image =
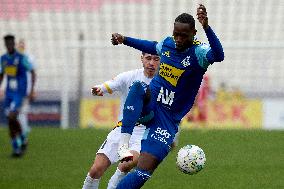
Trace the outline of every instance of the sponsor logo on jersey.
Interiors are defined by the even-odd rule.
[[[198,45],[202,44],[201,41],[195,39],[193,42],[194,45]]]
[[[176,86],[179,79],[182,74],[185,70],[182,70],[177,68],[164,63],[162,63],[160,64],[159,75],[162,77],[166,80],[171,84],[174,86]]]
[[[10,66],[5,66],[4,71],[6,75],[14,77],[17,75],[17,67],[12,65],[8,65]]]
[[[170,55],[170,51],[166,51],[162,53],[162,55],[168,57],[169,59]]]
[[[184,67],[186,67],[190,65],[190,56],[187,56],[186,59],[185,57],[181,63]]]

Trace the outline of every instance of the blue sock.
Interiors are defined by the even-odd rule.
[[[136,170],[132,172],[127,174],[127,176],[122,179],[118,185],[116,189],[137,189],[141,188],[144,184],[151,176],[150,172],[143,170],[136,169]]]
[[[13,150],[13,152],[18,153],[20,151],[20,147],[18,137],[15,137],[11,139],[12,146]]]
[[[21,137],[21,142],[22,144],[26,144],[27,140],[27,138],[25,134],[21,134],[20,139]]]
[[[143,82],[137,81],[135,81],[130,88],[130,90],[126,99],[126,100],[123,111],[123,115],[121,132],[123,133],[127,133],[132,134],[133,129],[136,123],[140,116],[143,108],[143,103],[146,92],[147,86],[147,84]]]

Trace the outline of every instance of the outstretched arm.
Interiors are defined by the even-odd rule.
[[[200,4],[198,8],[197,9],[197,18],[202,25],[203,27],[209,42],[211,49],[212,50],[209,50],[206,56],[208,62],[212,64],[214,62],[220,62],[224,60],[224,55],[223,48],[219,40],[211,28],[208,23],[208,19],[206,9],[204,5]]]
[[[103,83],[99,85],[94,85],[96,86],[92,87],[91,92],[93,96],[103,96],[103,95],[108,93],[109,94],[113,94],[113,92],[117,91],[121,91],[125,90],[126,86],[126,82],[127,82],[129,76],[129,72],[124,72],[118,75],[114,78],[110,80],[106,81]]]
[[[124,36],[120,34],[116,33],[114,33],[113,35],[112,33],[112,38],[111,40],[113,45],[123,44],[134,48],[146,53],[152,54],[153,55],[157,55],[156,47],[157,43],[156,41],[151,41],[138,39]]]

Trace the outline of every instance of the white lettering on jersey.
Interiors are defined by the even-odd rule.
[[[134,106],[128,106],[126,107],[129,111],[130,110],[134,111]]]
[[[176,92],[171,91],[169,94],[169,92],[166,88],[165,91],[163,87],[161,87],[160,92],[157,98],[158,103],[159,102],[162,102],[164,104],[171,106],[171,104],[173,103],[174,97],[174,93]]]
[[[9,88],[12,90],[17,90],[18,86],[17,84],[17,80],[15,79],[10,79],[9,84]]]

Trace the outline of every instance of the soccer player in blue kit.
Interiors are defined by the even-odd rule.
[[[124,106],[121,134],[120,146],[118,150],[119,160],[124,161],[131,160],[132,156],[128,148],[128,142],[136,122],[141,117],[145,117],[148,115],[154,115],[152,119],[146,123],[147,128],[141,143],[141,151],[136,170],[129,174],[118,184],[117,189],[134,189],[141,188],[144,184],[151,176],[154,171],[168,154],[176,132],[178,131],[178,126],[181,120],[192,107],[203,77],[209,65],[215,62],[220,62],[224,60],[224,54],[222,46],[220,42],[209,25],[205,6],[200,4],[197,10],[197,18],[203,27],[209,42],[210,46],[194,41],[194,37],[196,33],[194,17],[186,13],[181,14],[175,19],[173,33],[173,37],[168,37],[159,43],[127,37],[116,33],[112,35],[112,42],[114,45],[123,44],[151,54],[158,54],[161,58],[159,73],[154,77],[149,86],[141,82],[134,82],[130,90]],[[149,99],[147,103],[142,103],[146,101],[145,99]]]
[[[27,144],[26,138],[22,131],[18,116],[24,101],[25,97],[27,97],[27,87],[28,83],[27,78],[27,73],[31,71],[32,75],[31,93],[34,91],[35,77],[33,66],[30,64],[25,55],[18,52],[15,47],[15,37],[12,35],[6,35],[4,38],[5,45],[7,49],[7,53],[6,53],[0,57],[0,87],[5,75],[7,80],[4,103],[4,108],[8,121],[9,129],[13,151],[12,153],[12,157],[20,157],[22,156]]]

